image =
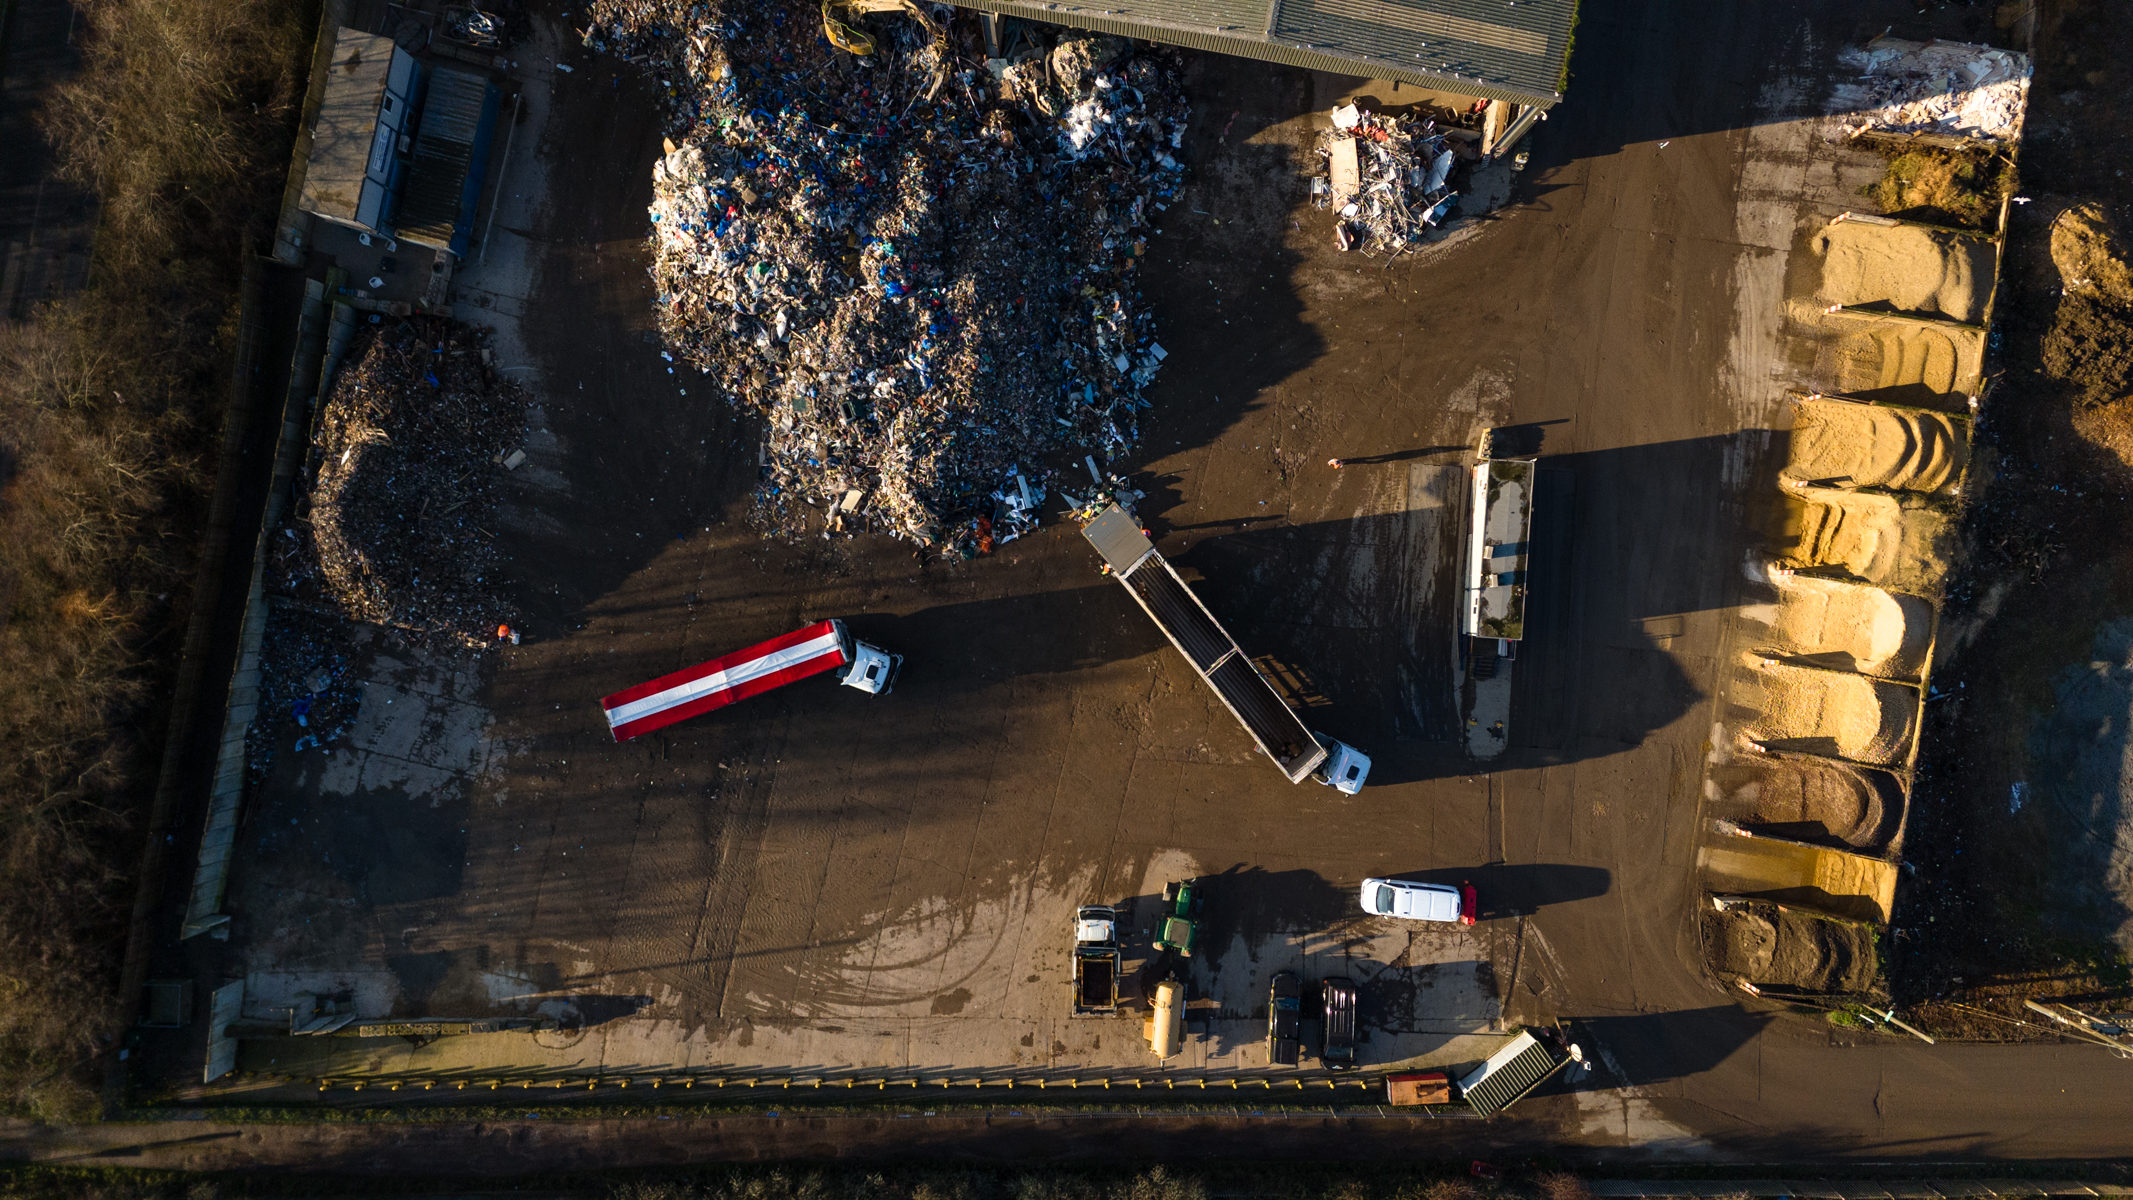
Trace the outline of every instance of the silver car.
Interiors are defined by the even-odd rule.
[[[1478,904],[1477,892],[1469,882],[1455,888],[1450,885],[1372,878],[1362,882],[1360,897],[1361,908],[1368,914],[1403,919],[1473,925]]]

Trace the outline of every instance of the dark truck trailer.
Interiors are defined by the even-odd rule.
[[[1369,760],[1349,747],[1308,730],[1169,563],[1153,546],[1131,515],[1113,503],[1083,531],[1123,585],[1292,784],[1319,772],[1321,781],[1351,794],[1361,788]],[[1320,769],[1332,761],[1340,768],[1330,775]]]

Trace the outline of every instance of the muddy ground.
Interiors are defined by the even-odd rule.
[[[2095,263],[2067,255],[2068,222],[2125,221],[2133,187],[2125,168],[2133,137],[2133,74],[2122,59],[2096,50],[2133,39],[2133,8],[2076,2],[2045,5],[2022,176],[2030,202],[2014,206],[1999,305],[1998,375],[1982,411],[1973,507],[1967,517],[1968,563],[1951,588],[1935,679],[1945,698],[1931,702],[1906,854],[1912,870],[1894,931],[1894,986],[1904,1002],[1931,1002],[1937,1027],[1983,1037],[2042,1036],[2041,1029],[2016,1023],[2022,994],[2049,994],[2101,1010],[2133,1006],[2126,956],[2133,948],[2133,810],[2126,801],[2133,765],[2125,750],[2133,708],[2127,618],[2133,615],[2133,527],[2125,518],[2133,490],[2133,422],[2125,371],[2100,352],[2131,338],[2127,310],[2109,288],[2063,272],[2054,260],[2054,226],[2060,229],[2059,259],[2091,277]]]

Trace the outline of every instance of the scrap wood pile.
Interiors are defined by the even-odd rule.
[[[1452,178],[1456,166],[1480,159],[1477,147],[1431,119],[1379,114],[1346,104],[1332,110],[1332,127],[1319,133],[1318,153],[1327,161],[1327,175],[1312,182],[1315,204],[1336,210],[1335,239],[1341,250],[1361,248],[1367,253],[1398,253],[1423,239],[1449,216],[1458,198]]]
[[[1069,450],[1119,454],[1136,441],[1143,393],[1165,356],[1135,283],[1155,215],[1179,194],[1187,110],[1176,53],[1078,33],[1050,45],[1031,28],[988,62],[972,19],[944,6],[912,4],[872,16],[797,2],[593,0],[586,45],[650,64],[671,91],[673,137],[657,166],[651,211],[658,318],[681,389],[698,379],[766,424],[758,519],[781,535],[882,530],[937,552],[970,556],[1035,525],[1050,453]]]
[[[478,646],[492,644],[510,612],[502,595],[501,558],[493,539],[494,490],[505,458],[522,440],[526,400],[522,390],[492,371],[480,331],[439,318],[418,317],[370,332],[352,348],[323,401],[315,441],[318,468],[305,507],[277,538],[275,558],[281,589],[300,600],[317,602],[349,618],[397,627],[420,638]]]

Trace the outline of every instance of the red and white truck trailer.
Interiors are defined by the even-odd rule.
[[[619,742],[824,672],[834,672],[840,683],[876,695],[890,691],[904,658],[855,640],[840,620],[825,620],[759,644],[609,695],[601,700],[613,737]]]

